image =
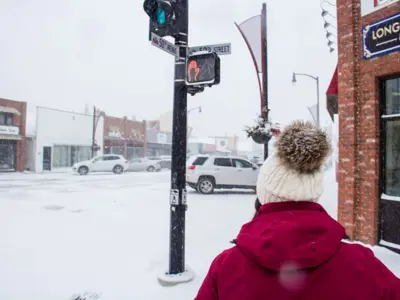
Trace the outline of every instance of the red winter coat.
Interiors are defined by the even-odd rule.
[[[266,204],[262,206],[253,220],[243,226],[236,240],[236,246],[223,252],[214,260],[195,300],[287,300],[291,299],[302,300],[377,300],[381,299],[400,300],[400,280],[396,277],[376,258],[371,250],[361,245],[342,242],[345,232],[344,228],[329,216],[321,206],[315,203],[307,202],[296,203],[295,202]]]

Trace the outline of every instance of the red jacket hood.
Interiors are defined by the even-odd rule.
[[[307,269],[321,265],[328,260],[336,253],[345,234],[344,228],[327,214],[325,210],[318,204],[310,202],[284,202],[282,203],[270,203],[262,206],[253,220],[243,226],[236,240],[237,245],[242,252],[252,261],[265,268],[274,271]]]

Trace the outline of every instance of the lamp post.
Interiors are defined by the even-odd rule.
[[[92,137],[92,157],[93,159],[96,149],[96,138],[95,140],[96,131],[100,117],[105,115],[106,114],[102,111],[97,111],[96,107],[94,106],[93,110],[93,114]]]
[[[292,82],[294,85],[297,81],[296,76],[305,76],[315,80],[316,81],[317,93],[317,126],[320,127],[320,108],[319,89],[319,78],[318,76],[316,77],[309,74],[303,73],[297,73],[293,72]]]
[[[187,114],[188,114],[193,111],[196,110],[198,110],[199,113],[203,112],[202,111],[202,107],[200,106],[196,107],[195,107],[188,110]]]
[[[189,113],[194,111],[197,110],[198,110],[199,113],[202,113],[202,107],[200,106],[196,107],[195,107],[188,110],[187,113],[189,116]],[[188,126],[188,137],[187,137],[189,141],[189,139],[190,138],[193,128]]]

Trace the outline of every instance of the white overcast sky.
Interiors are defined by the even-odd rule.
[[[0,0],[0,97],[28,102],[28,110],[34,112],[36,106],[41,106],[83,112],[85,104],[98,106],[112,116],[135,116],[140,119],[155,119],[162,113],[172,109],[173,81],[173,57],[150,45],[148,38],[148,19],[142,8],[142,0]],[[188,108],[202,105],[203,113],[190,113],[190,123],[196,136],[232,134],[243,134],[242,129],[247,124],[251,124],[259,112],[260,101],[257,81],[251,57],[243,40],[234,24],[260,13],[263,0],[189,0],[190,9],[189,40],[192,45],[232,42],[232,56],[221,56],[221,84],[188,99]],[[299,76],[296,87],[291,84],[292,71],[304,72],[320,76],[321,86],[320,91],[323,121],[328,119],[325,107],[325,93],[337,61],[337,53],[328,53],[319,0],[268,0],[269,83],[271,116],[273,120],[285,123],[293,119],[310,119],[307,107],[316,103],[316,89],[314,80]],[[333,13],[332,7],[326,6]]]

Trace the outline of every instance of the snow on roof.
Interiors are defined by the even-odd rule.
[[[26,135],[29,136],[35,136],[36,134],[36,112],[27,111],[26,116]]]

